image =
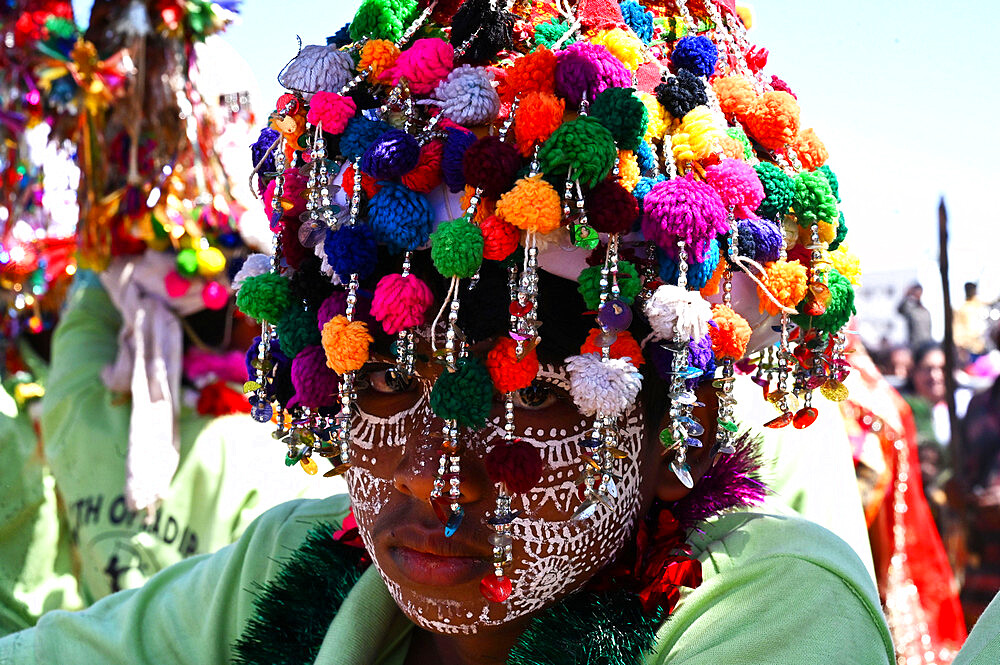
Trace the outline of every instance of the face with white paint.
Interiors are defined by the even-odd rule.
[[[592,421],[579,414],[569,397],[567,376],[561,368],[543,365],[537,381],[546,397],[540,401],[515,400],[516,435],[541,449],[546,466],[541,481],[530,493],[514,496],[513,507],[522,512],[513,525],[514,561],[508,572],[514,591],[505,603],[491,603],[480,594],[479,581],[492,571],[491,528],[484,522],[495,505],[496,489],[488,479],[482,459],[491,446],[502,440],[502,401],[498,395],[489,425],[478,433],[463,430],[465,450],[462,454],[461,487],[465,518],[457,533],[449,539],[428,502],[440,453],[442,421],[428,408],[428,397],[435,368],[418,364],[419,381],[410,390],[395,391],[386,384],[382,368],[368,373],[369,386],[359,392],[354,434],[354,467],[348,474],[348,483],[363,541],[399,607],[419,626],[438,633],[469,634],[493,629],[545,608],[580,587],[607,565],[626,544],[640,516],[646,513],[654,497],[677,499],[680,485],[671,474],[663,475],[664,463],[656,436],[661,427],[646,427],[648,413],[659,419],[667,405],[647,410],[642,403],[622,418],[619,448],[629,456],[619,461],[619,496],[612,506],[583,521],[570,520],[581,501],[576,490],[584,466],[579,445]],[[697,474],[700,459],[691,459]]]

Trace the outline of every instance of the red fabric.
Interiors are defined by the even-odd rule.
[[[580,0],[576,14],[584,26],[597,30],[618,27],[626,27],[618,2],[614,0]]]
[[[197,410],[200,415],[220,416],[241,413],[249,413],[251,409],[249,402],[244,394],[229,387],[224,381],[216,381],[204,387],[199,396],[197,404]]]

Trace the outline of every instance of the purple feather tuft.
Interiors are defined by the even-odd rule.
[[[687,496],[670,506],[671,513],[687,528],[727,510],[748,508],[761,503],[768,493],[768,488],[760,479],[761,460],[755,439],[744,433],[735,444],[735,452],[730,455],[720,455],[712,466]]]

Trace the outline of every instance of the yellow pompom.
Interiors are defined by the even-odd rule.
[[[590,42],[605,46],[609,52],[622,62],[628,68],[633,71],[637,70],[643,63],[645,59],[642,42],[631,33],[619,28],[605,30],[598,33]]]
[[[723,131],[716,126],[710,108],[700,105],[685,115],[677,131],[672,136],[672,147],[675,160],[680,161],[701,160],[717,150],[724,135]]]
[[[369,354],[369,347],[373,340],[367,329],[367,325],[360,321],[350,321],[343,315],[339,315],[324,323],[321,335],[322,345],[325,351],[328,367],[337,373],[342,375],[348,372],[359,370],[367,362]]]
[[[737,6],[735,11],[747,30],[751,29],[753,26],[753,17],[751,8],[747,6]]]
[[[211,278],[220,273],[225,269],[226,261],[224,254],[217,248],[213,247],[197,250],[197,265],[199,274],[206,278]]]
[[[648,122],[644,139],[649,142],[657,142],[661,141],[667,127],[665,117],[666,113],[659,101],[652,94],[642,91],[634,93],[647,109],[648,117]]]
[[[819,241],[825,245],[827,245],[836,239],[837,224],[829,224],[823,221],[817,221]],[[811,228],[798,226],[798,243],[804,246],[811,245]]]
[[[861,286],[860,278],[861,274],[860,261],[856,255],[850,252],[845,244],[841,244],[837,250],[829,253],[829,259],[834,268],[854,286]]]
[[[641,177],[637,159],[633,151],[619,150],[619,173],[618,180],[625,189],[631,192],[638,183]]]

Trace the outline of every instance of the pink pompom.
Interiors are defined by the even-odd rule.
[[[300,174],[297,168],[291,167],[284,171],[283,191],[282,198],[292,203],[291,207],[284,212],[284,216],[298,218],[305,210],[307,180],[305,176]],[[265,214],[272,220],[271,231],[276,233],[279,229],[272,218],[273,204],[273,196],[277,180],[272,180],[268,185],[262,197],[264,206]]]
[[[745,218],[757,208],[765,196],[763,187],[757,174],[753,167],[743,161],[728,158],[706,169],[706,182],[714,188],[726,206],[735,208],[744,213],[736,216]]]
[[[315,408],[333,406],[337,403],[338,397],[339,376],[326,366],[326,355],[322,346],[314,345],[301,350],[293,359],[291,365],[291,379],[295,392],[288,404],[289,408],[299,404]]]
[[[349,97],[326,91],[318,91],[311,98],[309,111],[307,115],[307,121],[315,125],[322,123],[323,131],[333,134],[342,134],[349,121],[355,114],[357,108],[355,102]]]
[[[382,78],[387,79],[395,86],[401,78],[406,78],[412,93],[423,95],[430,94],[451,71],[454,65],[454,49],[450,43],[438,38],[423,38],[415,41],[411,47],[401,53],[393,66],[385,71]]]
[[[207,308],[213,310],[219,310],[225,308],[229,300],[229,293],[227,289],[219,283],[214,281],[210,281],[202,288],[202,300]]]
[[[185,295],[190,287],[191,282],[172,269],[164,277],[164,285],[167,295],[172,298],[177,298]]]
[[[372,315],[379,321],[387,334],[392,335],[411,327],[424,324],[426,311],[433,301],[433,295],[428,286],[413,275],[389,274],[382,278],[376,286],[371,307]]]
[[[696,181],[690,175],[657,183],[645,197],[642,230],[646,239],[654,242],[671,256],[676,255],[678,241],[685,240],[689,253],[698,262],[702,262],[712,239],[729,230],[727,222],[727,211],[718,193],[709,185]]]

